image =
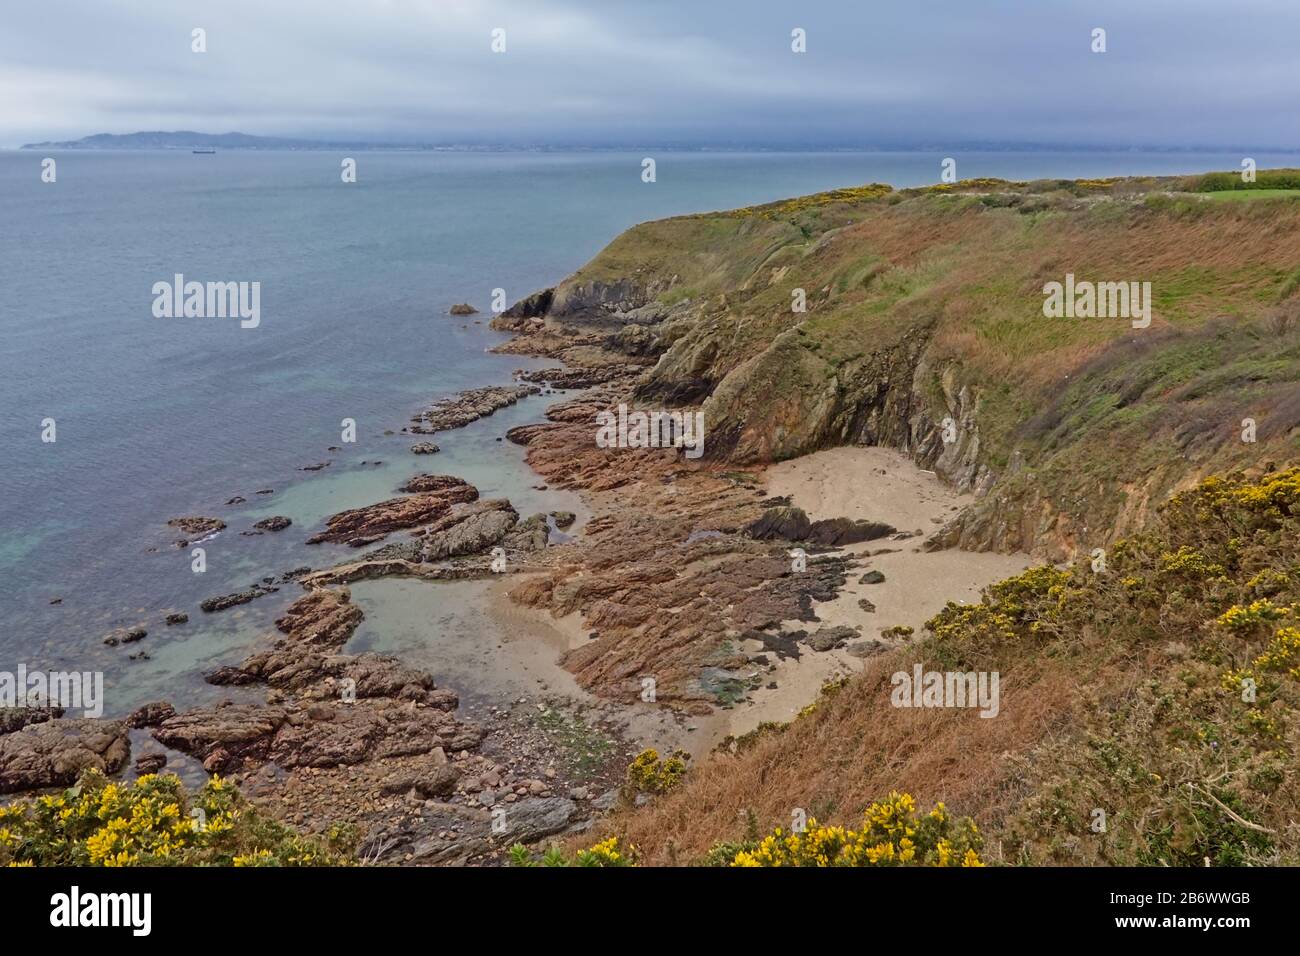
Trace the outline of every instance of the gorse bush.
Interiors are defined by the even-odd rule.
[[[810,819],[804,832],[786,832],[780,828],[761,840],[755,848],[737,852],[729,865],[735,867],[780,867],[955,866],[976,867],[984,865],[979,855],[982,840],[976,826],[969,818],[953,819],[941,802],[926,815],[918,817],[914,798],[908,794],[891,793],[887,799],[872,804],[865,810],[863,826],[858,830],[822,825]]]
[[[926,650],[942,658],[1013,673],[1020,663],[1070,662],[1083,698],[1070,733],[1045,742],[1034,756],[1031,792],[998,835],[1025,862],[1098,862],[1149,865],[1232,865],[1300,862],[1300,835],[1293,823],[1300,796],[1293,770],[1300,729],[1300,619],[1300,469],[1292,468],[1255,477],[1236,474],[1208,479],[1166,501],[1148,531],[1114,544],[1099,564],[1087,556],[1068,569],[1038,568],[988,588],[979,605],[949,605],[927,625],[934,637]],[[1095,830],[1089,824],[1104,817],[1105,827]]]
[[[687,755],[680,750],[663,759],[656,749],[651,748],[643,751],[630,763],[627,769],[627,784],[633,793],[646,793],[661,794],[666,793],[677,787],[685,773]]]
[[[0,864],[15,866],[155,866],[186,865],[281,866],[339,865],[348,862],[350,835],[338,829],[327,841],[306,837],[266,817],[247,804],[235,788],[219,777],[213,777],[191,798],[176,775],[144,775],[128,785],[113,782],[97,771],[88,771],[75,786],[57,795],[42,796],[0,807]]]
[[[535,859],[526,847],[516,843],[510,850],[511,865],[519,867],[630,867],[636,865],[636,847],[621,845],[619,837],[611,837],[577,853],[571,858],[567,857],[562,850],[554,847],[546,851],[539,860]]]

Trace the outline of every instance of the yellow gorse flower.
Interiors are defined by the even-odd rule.
[[[887,799],[872,804],[863,812],[864,826],[859,832],[840,826],[825,826],[810,818],[803,833],[787,833],[779,826],[752,849],[737,852],[730,864],[735,867],[771,867],[882,866],[899,865],[982,866],[978,851],[981,841],[974,823],[967,819],[953,821],[943,804],[936,805],[925,817],[917,818],[915,799],[909,794],[891,793]]]

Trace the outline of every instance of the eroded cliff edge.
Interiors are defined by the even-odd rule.
[[[626,231],[572,277],[517,304],[492,324],[518,336],[508,349],[552,355],[577,368],[622,364],[626,396],[639,407],[698,407],[706,414],[706,459],[744,465],[766,463],[844,444],[884,445],[902,450],[978,501],[932,538],[929,546],[1029,552],[1058,561],[1140,527],[1153,504],[1204,474],[1294,457],[1300,398],[1296,383],[1296,316],[1300,303],[1300,204],[1288,201],[1224,202],[1209,198],[1196,177],[1017,183],[987,179],[899,192],[877,184],[737,210],[648,222]],[[1151,283],[1151,322],[1140,328],[1127,318],[1046,318],[1043,287],[1068,275],[1083,281]]]

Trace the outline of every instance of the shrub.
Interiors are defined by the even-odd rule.
[[[864,823],[861,830],[824,826],[811,819],[803,833],[786,833],[780,827],[761,841],[755,849],[739,851],[731,862],[732,867],[923,866],[984,866],[978,852],[983,842],[977,828],[969,818],[953,819],[941,802],[923,817],[916,817],[914,798],[908,794],[891,793],[887,799],[871,804],[864,813]]]
[[[681,751],[676,751],[668,758],[662,759],[657,750],[652,748],[642,751],[627,767],[627,784],[634,793],[651,793],[660,794],[668,792],[677,786],[685,773],[687,755]]]
[[[637,854],[635,846],[622,846],[618,837],[610,838],[578,852],[569,860],[559,848],[554,847],[545,852],[539,861],[535,860],[527,848],[521,844],[516,844],[510,848],[511,865],[521,867],[564,867],[568,866],[587,867],[635,867]]]
[[[264,816],[246,802],[234,787],[219,777],[213,777],[191,798],[176,775],[143,775],[128,785],[109,781],[101,772],[91,770],[61,794],[18,801],[0,808],[0,864],[52,866],[159,866],[181,865],[286,866],[339,865],[349,861],[348,835],[336,832],[327,842],[304,836]]]

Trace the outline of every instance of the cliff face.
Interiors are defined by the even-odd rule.
[[[1030,550],[1053,559],[1103,544],[1140,524],[1152,502],[1207,472],[1296,458],[1300,405],[1300,203],[1282,197],[1230,202],[1199,192],[1201,180],[1148,179],[1017,184],[989,180],[898,192],[875,185],[747,209],[664,220],[634,227],[557,288],[527,299],[497,321],[498,327],[543,333],[559,358],[578,346],[657,362],[637,380],[633,398],[641,407],[702,405],[707,429],[706,455],[743,464],[777,460],[840,444],[895,446],[980,499],[937,536],[936,543],[977,549]],[[1126,317],[1046,318],[1044,284],[1067,281],[1068,274],[1083,282],[1150,283],[1150,324]]]

